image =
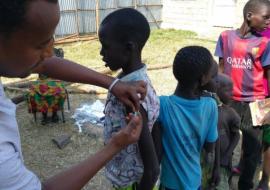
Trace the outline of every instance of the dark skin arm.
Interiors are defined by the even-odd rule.
[[[113,136],[110,142],[100,151],[94,155],[85,160],[69,169],[54,176],[47,180],[43,184],[43,190],[78,190],[82,189],[85,184],[109,161],[111,160],[113,156],[128,145],[134,143],[139,139],[142,128],[142,122],[141,117],[133,117],[127,127],[118,132],[115,136]]]
[[[206,152],[206,154],[213,152],[215,152],[215,158],[214,168],[212,172],[212,179],[210,181],[211,185],[210,183],[211,186],[213,182],[211,182],[215,179],[213,179],[214,173],[218,172],[219,174],[219,171],[217,170],[215,172],[215,166],[217,166],[216,163],[217,161],[218,163],[219,157],[220,156],[216,155],[216,153],[218,153],[216,149],[218,148],[217,145],[218,139],[215,143],[205,142],[203,146],[203,147]],[[220,169],[218,168],[218,166],[216,169]]]
[[[267,80],[268,85],[267,83],[268,86],[268,97],[270,94],[270,66],[268,66],[264,68],[266,74]]]
[[[143,127],[141,135],[138,143],[142,160],[143,161],[144,169],[144,173],[140,183],[137,188],[139,190],[152,190],[158,178],[160,170],[159,168],[159,164],[157,156],[155,149],[155,147],[150,131],[148,127],[148,119],[146,111],[141,107],[140,112],[142,116],[143,120]]]
[[[268,86],[268,98],[270,95],[270,66],[268,66],[264,68],[266,74]],[[263,119],[262,123],[265,125],[265,124],[269,124],[270,122],[270,112],[268,112]]]
[[[158,158],[159,164],[161,163],[163,151],[162,142],[162,126],[160,122],[155,122],[155,123],[152,130],[152,137],[154,142],[156,153]]]
[[[158,178],[159,174],[159,165],[157,155],[156,155],[154,143],[149,129],[148,126],[148,119],[147,114],[143,107],[141,105],[140,110],[140,112],[142,117],[143,123],[143,127],[140,138],[138,142],[140,152],[142,160],[144,167],[144,172],[141,180],[137,187],[138,190],[152,190]]]
[[[231,132],[230,144],[227,150],[226,149],[225,157],[227,158],[231,158],[232,155],[234,150],[238,143],[240,138],[240,134],[238,130],[237,132]],[[229,161],[230,160],[226,161],[229,162]]]
[[[211,184],[212,185],[217,186],[220,180],[220,145],[220,140],[218,139],[217,143],[216,141],[215,156],[215,161],[212,175]],[[237,145],[240,138],[240,134],[239,131],[237,132],[232,132],[231,135],[230,144],[224,156],[226,158],[231,158],[233,151]],[[229,165],[230,160],[227,160],[227,161]]]
[[[220,73],[224,73],[224,59],[223,58],[219,58],[219,71]]]
[[[220,140],[218,139],[215,144],[215,156],[213,169],[212,173],[212,177],[210,183],[211,187],[215,187],[219,183],[220,179]]]
[[[66,81],[73,82],[81,83],[90,84],[102,87],[108,89],[113,82],[114,78],[104,75],[87,68],[83,66],[67,60],[55,57],[53,57],[44,60],[33,72],[41,74],[44,74],[49,77]],[[138,110],[140,106],[139,101],[140,99],[137,94],[141,94],[141,99],[144,99],[146,92],[146,85],[144,81],[129,83],[125,83],[118,81],[112,90],[112,93],[122,101],[126,105],[132,109],[133,111]]]

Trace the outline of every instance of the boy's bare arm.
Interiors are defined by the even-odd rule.
[[[224,73],[224,59],[223,58],[219,58],[219,71],[220,73]]]
[[[152,132],[152,137],[154,142],[155,148],[159,163],[160,165],[162,157],[163,153],[162,140],[162,126],[160,122],[156,121],[153,127]]]
[[[268,66],[264,68],[265,70],[266,75],[267,79],[268,91],[268,96],[270,96],[270,66]]]
[[[228,149],[226,151],[226,155],[224,155],[228,158],[232,156],[230,155],[232,155],[234,150],[238,143],[240,138],[240,132],[238,131],[233,131],[235,132],[231,132],[230,144],[229,145]]]
[[[214,156],[215,154],[214,164],[212,172],[211,185],[214,186],[218,185],[218,184],[220,180],[220,139],[218,138],[215,144],[215,152]]]
[[[229,145],[224,156],[228,159],[231,158],[232,155],[234,150],[238,143],[240,138],[240,133],[239,131],[241,120],[240,116],[237,114],[235,110],[231,108],[232,109],[230,115],[231,118],[230,119],[229,125],[230,129],[230,140]],[[227,160],[228,165],[231,161],[232,160]]]
[[[148,119],[147,114],[143,107],[141,105],[140,111],[143,121],[143,127],[141,135],[138,143],[140,152],[144,167],[144,171],[143,176],[140,183],[137,188],[139,190],[145,190],[149,189],[149,190],[153,189],[154,186],[158,178],[160,172],[158,159],[156,154],[155,147],[151,133],[148,127]]]

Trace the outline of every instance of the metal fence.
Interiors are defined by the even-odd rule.
[[[64,37],[65,36],[75,34],[81,35],[97,33],[100,22],[110,13],[115,10],[121,8],[134,8],[141,12],[148,20],[151,28],[159,28],[162,22],[161,18],[162,10],[162,0],[59,0],[60,7],[61,13],[61,18],[56,30],[55,35],[56,38]]]

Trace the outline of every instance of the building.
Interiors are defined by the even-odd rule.
[[[225,28],[232,28],[239,27],[243,19],[242,11],[245,4],[248,0],[59,0],[61,12],[61,19],[56,31],[56,37],[61,37],[72,34],[93,34],[97,32],[99,24],[106,15],[119,8],[130,7],[135,8],[144,14],[148,20],[152,28],[167,28],[191,30],[203,35],[211,36],[213,34],[218,33]]]
[[[239,27],[243,20],[243,8],[245,4],[248,0],[163,0],[162,20],[163,20],[161,27],[164,28],[170,28],[191,30],[201,34],[209,35],[209,33],[220,30],[226,28],[232,28]]]

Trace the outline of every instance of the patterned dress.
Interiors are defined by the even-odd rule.
[[[39,80],[35,81],[30,87],[30,91],[27,95],[28,104],[28,108],[30,113],[35,112],[43,112],[41,113],[56,112],[62,109],[66,98],[66,93],[65,91],[64,84],[59,81],[49,78],[43,75],[44,76],[40,76]]]

